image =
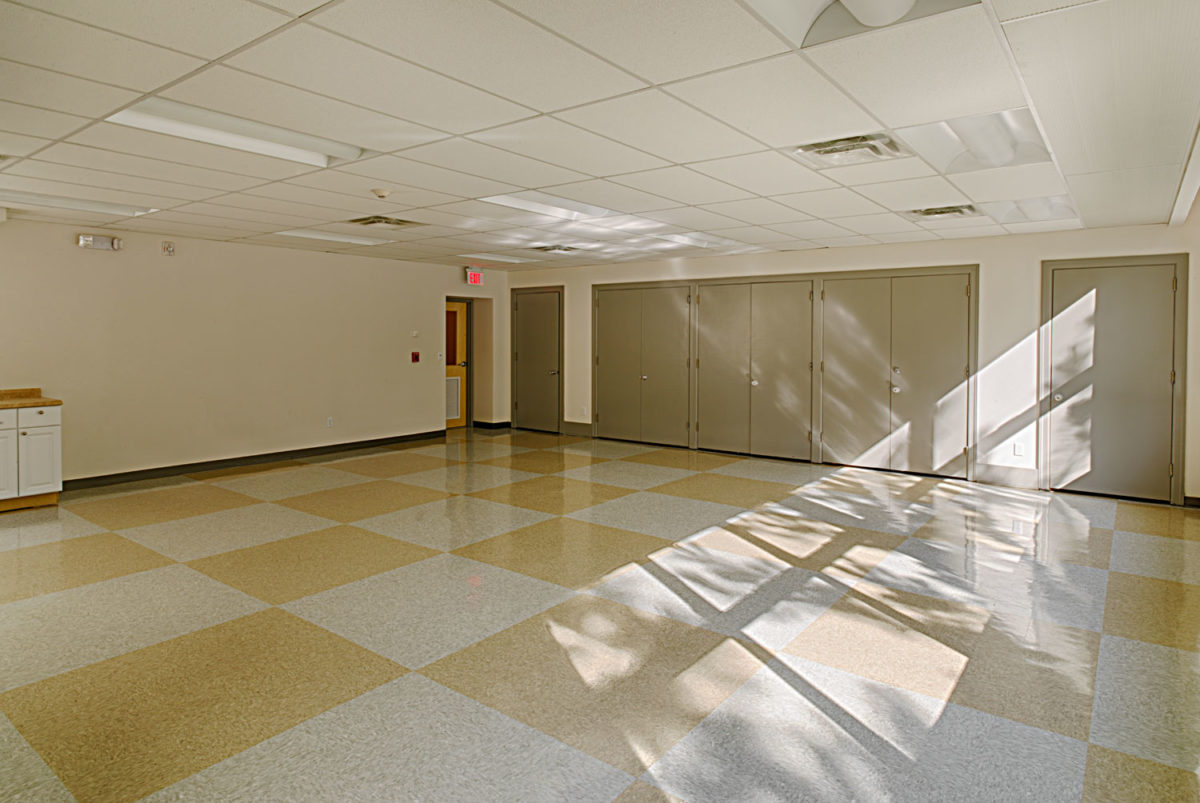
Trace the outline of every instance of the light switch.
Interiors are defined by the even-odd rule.
[[[1023,457],[1025,453],[1024,444],[1020,443],[1013,443],[1013,455],[1017,457]]]

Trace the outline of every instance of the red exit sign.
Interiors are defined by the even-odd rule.
[[[466,271],[466,281],[468,285],[481,286],[484,284],[482,272],[468,268]]]

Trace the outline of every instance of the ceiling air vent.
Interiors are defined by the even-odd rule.
[[[975,206],[968,204],[962,205],[929,208],[905,211],[899,214],[910,220],[917,221],[942,220],[961,218],[979,217],[981,214]]]
[[[370,216],[358,218],[347,221],[348,223],[377,228],[397,229],[423,225],[422,223],[379,215]]]
[[[795,151],[796,155],[818,169],[876,162],[897,158],[908,155],[907,151],[887,134],[875,133],[801,145]]]
[[[553,254],[565,254],[572,253],[579,250],[578,248],[564,245],[546,245],[544,246],[535,246],[532,250]]]

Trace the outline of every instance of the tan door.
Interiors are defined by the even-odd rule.
[[[513,322],[514,372],[515,373],[513,427],[554,432],[559,432],[561,404],[560,290],[516,293],[514,297]]]
[[[641,408],[641,439],[652,443],[686,446],[689,440],[690,316],[689,287],[666,287],[642,289]]]
[[[641,440],[641,409],[642,291],[638,289],[602,290],[596,295],[596,432],[599,437],[633,440]]]
[[[905,277],[892,279],[892,373],[890,467],[895,470],[965,478],[968,417],[969,274]]]
[[[823,283],[822,359],[823,363],[822,404],[822,455],[825,462],[880,468],[889,468],[890,400],[891,278],[865,278],[830,280]]]
[[[1051,367],[1051,396],[1049,420],[1049,465],[1051,488],[1169,501],[1171,488],[1170,471],[1173,409],[1174,319],[1174,265],[1055,269],[1052,276]]]
[[[700,448],[744,453],[750,451],[751,413],[750,363],[751,349],[751,284],[705,286],[701,288],[698,308],[698,428],[697,443]]]
[[[757,283],[751,287],[750,322],[750,452],[759,455],[807,460],[811,458],[812,328],[812,281]]]
[[[446,302],[445,319],[446,428],[465,426],[467,417],[467,302]]]

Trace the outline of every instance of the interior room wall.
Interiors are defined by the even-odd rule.
[[[444,429],[444,369],[437,359],[442,347],[445,296],[507,298],[507,274],[487,270],[484,288],[467,287],[462,268],[175,237],[175,257],[159,254],[162,235],[124,232],[125,248],[117,253],[79,249],[74,243],[79,227],[9,220],[0,231],[0,387],[36,386],[64,401],[64,477],[69,479]],[[480,410],[507,409],[507,305],[498,304],[488,326],[497,343],[483,369],[496,378]],[[420,351],[420,363],[410,362],[412,351]]]
[[[477,298],[472,304],[473,334],[471,348],[473,393],[472,412],[475,421],[492,423],[509,419],[501,407],[494,383],[496,372],[494,363],[497,358],[495,346],[495,305],[492,299]]]
[[[1200,216],[1195,214],[1180,227],[1150,226],[1075,231],[704,258],[678,258],[590,267],[512,272],[511,287],[562,284],[565,289],[565,417],[571,422],[591,422],[591,288],[595,284],[689,278],[706,278],[968,264],[980,264],[978,407],[978,478],[1026,487],[1036,486],[1037,337],[1040,321],[1041,261],[1053,259],[1196,252],[1200,247]],[[1187,425],[1185,493],[1200,497],[1200,326],[1189,328]],[[1189,309],[1200,310],[1200,276],[1189,281]]]

